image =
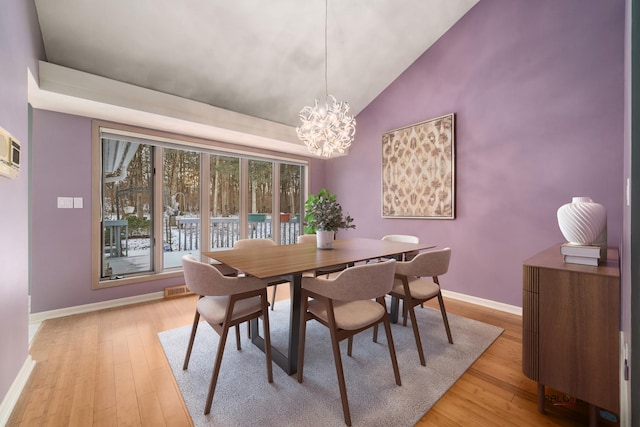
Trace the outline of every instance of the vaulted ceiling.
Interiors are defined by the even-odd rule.
[[[35,0],[47,57],[49,63],[191,100],[239,113],[294,127],[299,124],[298,113],[302,107],[325,95],[325,2],[321,0],[137,0]],[[328,92],[351,104],[353,114],[357,115],[479,0],[329,0],[327,17]]]

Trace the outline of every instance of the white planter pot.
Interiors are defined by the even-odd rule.
[[[597,241],[599,236],[606,230],[607,220],[606,210],[604,206],[594,202],[588,197],[573,197],[572,202],[564,205],[559,208],[557,212],[558,224],[563,235],[569,243],[580,245],[590,245]]]
[[[333,231],[316,230],[317,246],[318,249],[333,249],[334,233]]]

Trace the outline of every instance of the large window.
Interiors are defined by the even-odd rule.
[[[97,122],[94,126],[94,188],[99,188],[98,195],[94,195],[93,206],[98,215],[94,215],[94,288],[134,283],[153,279],[159,275],[180,274],[182,255],[192,254],[199,258],[201,251],[228,249],[240,238],[270,238],[280,244],[294,244],[301,231],[302,204],[307,166],[304,160],[295,158],[261,157],[251,152],[227,151],[211,142],[205,147],[200,139],[195,143],[158,134],[151,135],[101,128]]]
[[[210,250],[231,248],[240,234],[240,223],[239,219],[240,205],[240,158],[218,155],[210,155],[210,184],[209,188],[210,204],[210,235],[209,246]]]
[[[302,225],[301,219],[304,215],[303,205],[302,178],[304,171],[303,166],[294,164],[280,164],[279,194],[280,216],[280,228],[281,242],[294,243],[297,241]]]
[[[171,149],[167,148],[162,150],[163,154],[163,175],[162,188],[164,213],[163,220],[163,268],[181,267],[181,258],[185,253],[199,254],[200,247],[199,243],[201,223],[200,218],[200,153],[178,149]]]
[[[153,152],[151,146],[142,144],[104,138],[102,142],[102,194],[101,261],[101,278],[120,278],[127,274],[153,272],[153,248],[151,236],[154,217],[152,209],[153,191]]]

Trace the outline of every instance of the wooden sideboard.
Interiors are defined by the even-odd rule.
[[[606,262],[598,267],[564,263],[559,243],[523,262],[523,333],[522,358],[523,374],[538,382],[538,410],[544,413],[546,385],[590,404],[591,422],[595,423],[598,407],[619,415],[620,268],[617,248],[609,248]]]

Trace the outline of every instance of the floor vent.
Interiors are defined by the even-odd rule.
[[[191,295],[193,293],[185,286],[187,285],[177,285],[179,286],[174,286],[165,288],[164,291],[164,298],[166,299],[178,297],[187,295]]]

